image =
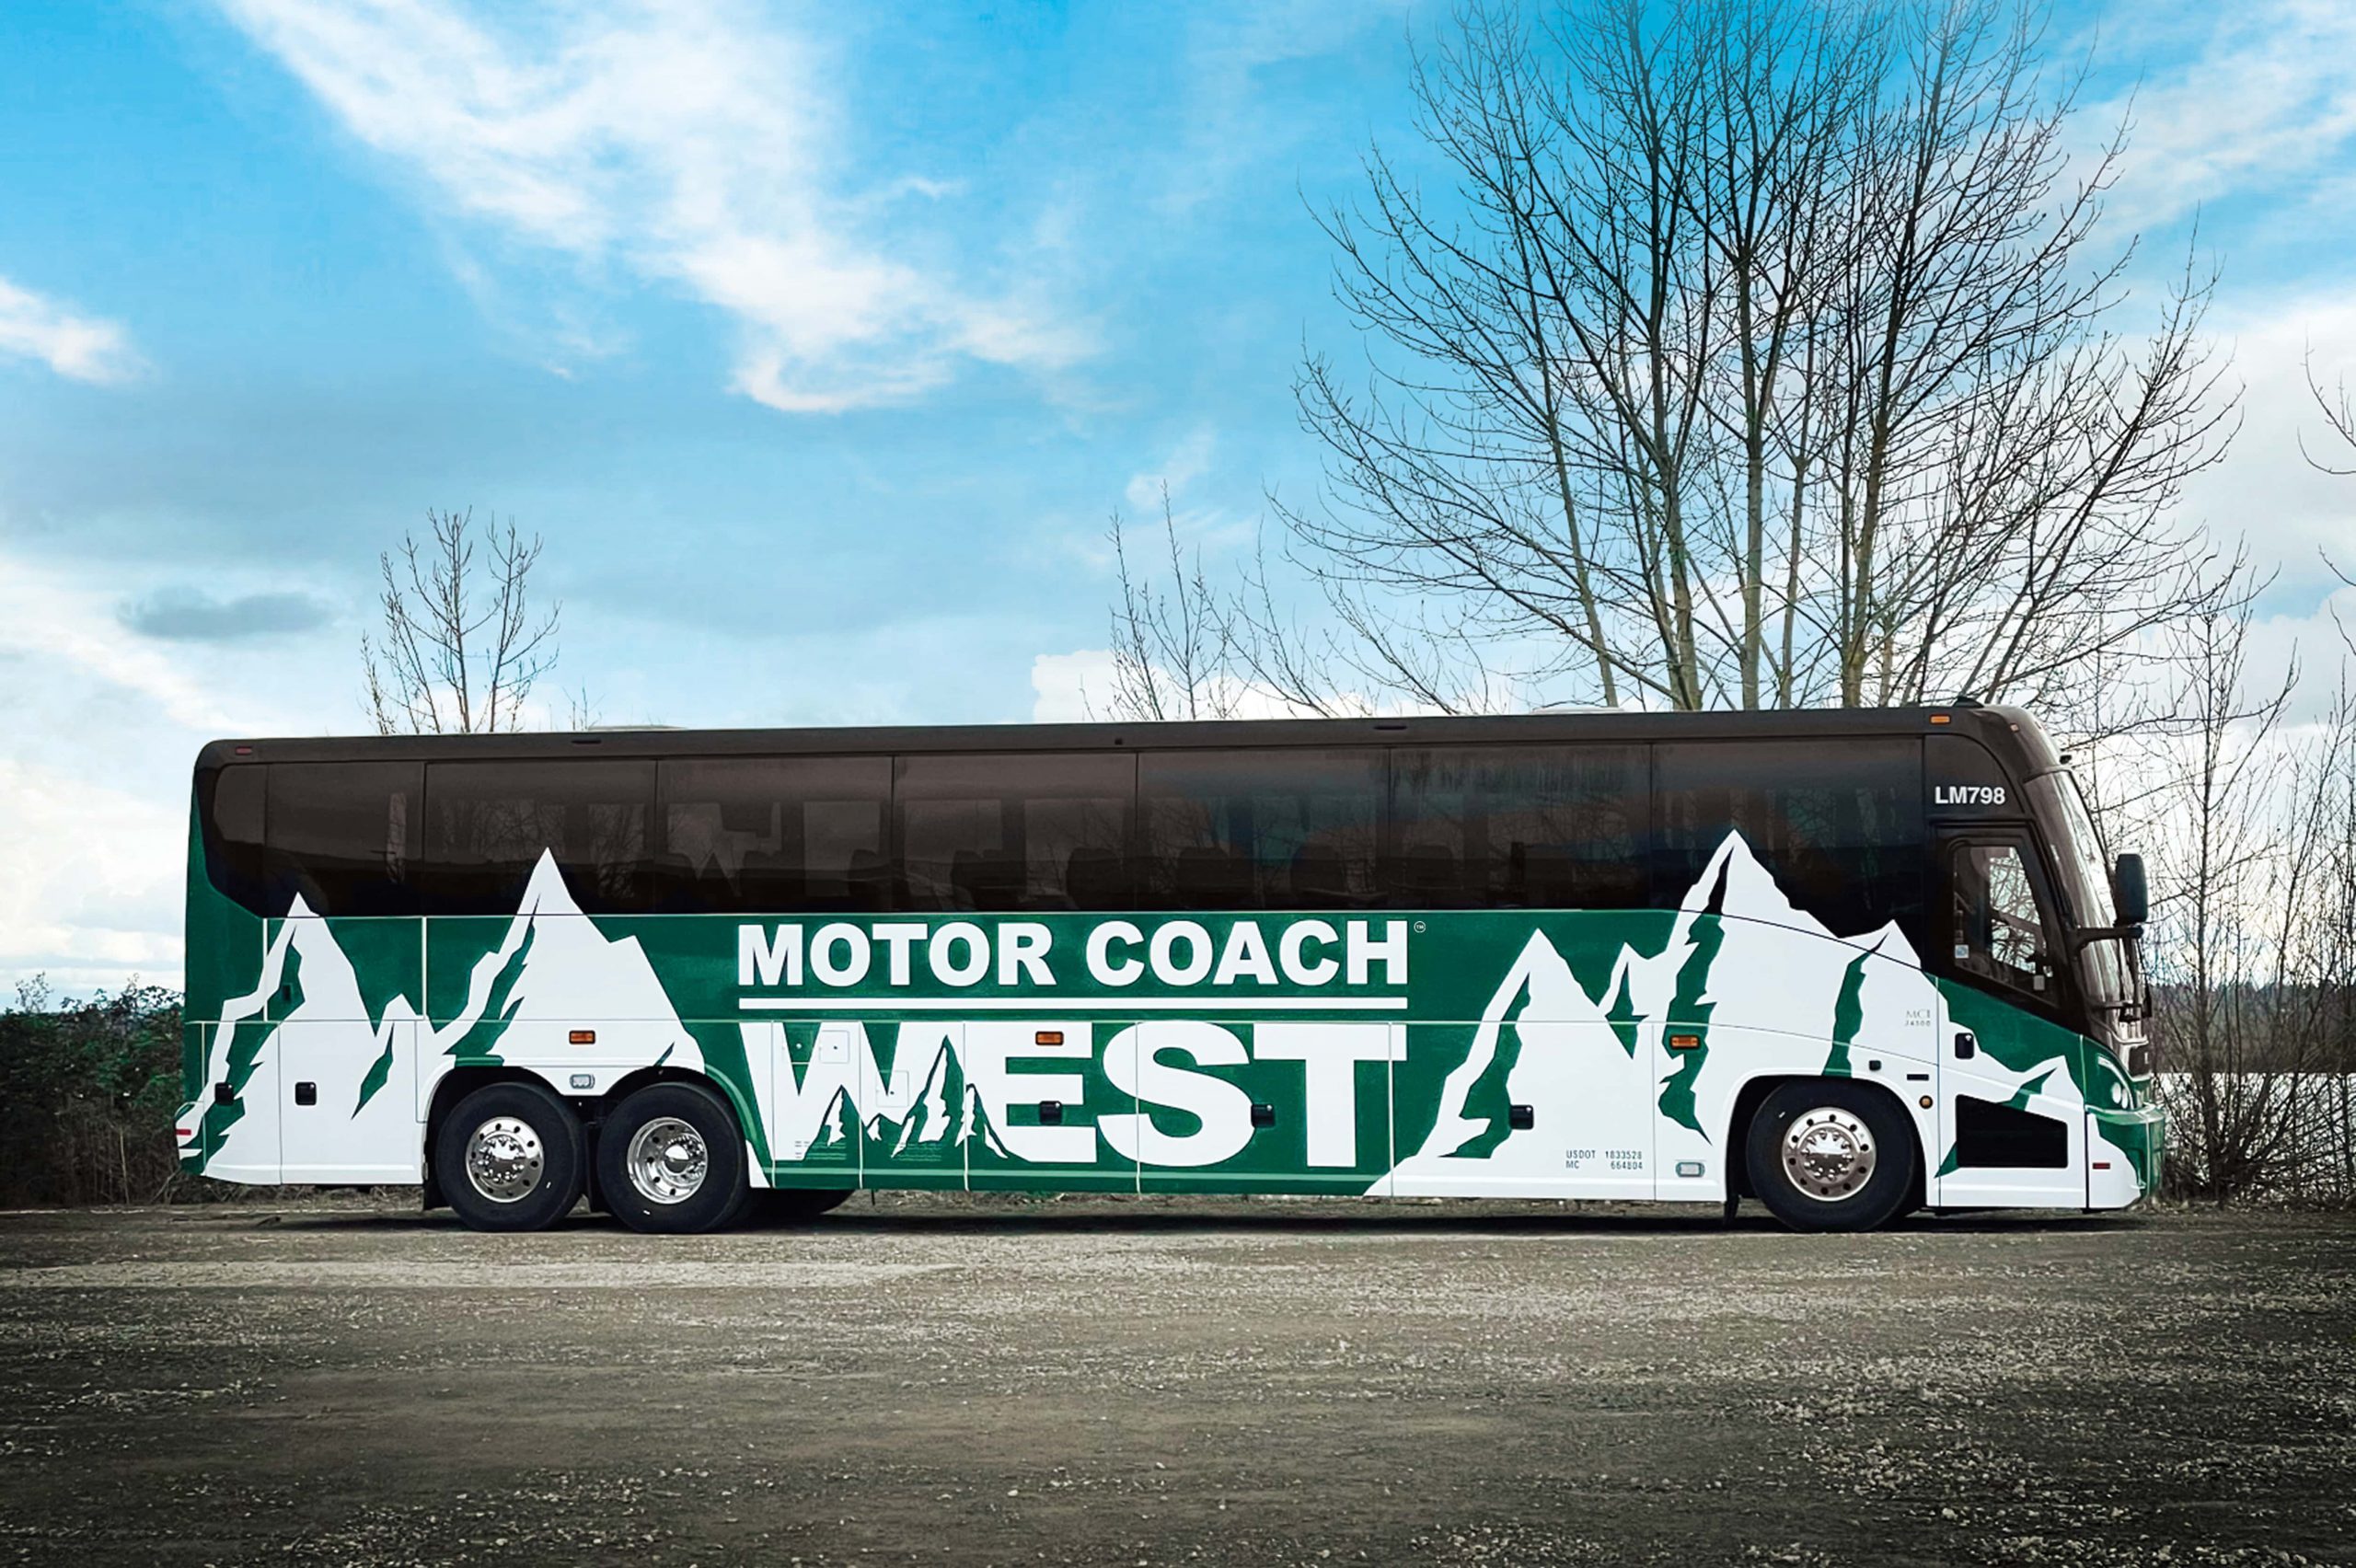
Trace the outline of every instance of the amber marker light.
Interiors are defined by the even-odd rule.
[[[1700,1035],[1692,1033],[1676,1033],[1669,1035],[1667,1043],[1669,1049],[1676,1050],[1688,1050],[1698,1049],[1702,1043]]]
[[[569,1043],[575,1045],[595,1044],[596,1037],[595,1030],[575,1029],[569,1032]]]
[[[1044,1046],[1060,1046],[1064,1042],[1064,1033],[1060,1031],[1039,1031],[1034,1033],[1034,1043]]]

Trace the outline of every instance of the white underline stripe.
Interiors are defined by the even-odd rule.
[[[1294,997],[1246,998],[1230,997],[1133,997],[1110,996],[1080,998],[987,997],[856,998],[740,997],[740,1010],[860,1012],[969,1011],[1025,1012],[1089,1010],[1112,1018],[1144,1011],[1187,1011],[1209,1014],[1257,1011],[1346,1011],[1404,1010],[1409,1003],[1405,997],[1357,997],[1325,998]]]

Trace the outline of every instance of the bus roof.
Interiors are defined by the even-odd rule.
[[[196,763],[200,772],[237,762],[445,758],[518,759],[595,754],[620,757],[753,755],[934,754],[1256,747],[1328,747],[1356,744],[1436,745],[1705,739],[1796,739],[1941,732],[1970,734],[2028,775],[2052,768],[2059,761],[2037,721],[2019,709],[1981,705],[1934,708],[1825,709],[1687,713],[1587,711],[1472,717],[1431,716],[930,726],[750,729],[602,728],[576,732],[225,739],[205,744]]]

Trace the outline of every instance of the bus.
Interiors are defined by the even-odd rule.
[[[2108,864],[2068,762],[2025,711],[1969,702],[1919,709],[436,736],[214,742],[195,765],[187,903],[184,1168],[235,1183],[411,1183],[475,1228],[526,1231],[587,1205],[645,1233],[723,1228],[751,1205],[814,1216],[860,1189],[1421,1196],[1726,1204],[1751,1196],[1796,1229],[1865,1229],[1915,1210],[2120,1208],[2156,1187],[2162,1158],[2137,948],[2146,897],[2140,859]]]

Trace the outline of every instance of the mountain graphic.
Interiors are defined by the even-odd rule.
[[[224,1003],[221,1025],[213,1032],[203,1083],[228,1083],[232,1102],[205,1104],[184,1154],[201,1153],[205,1170],[251,1180],[331,1180],[352,1170],[400,1172],[415,1160],[414,1057],[397,1047],[420,1015],[411,998],[395,992],[371,1009],[359,974],[329,927],[298,894],[270,937],[255,990]],[[316,1087],[318,1104],[345,1113],[312,1138],[285,1125],[284,1047],[290,1027],[305,1031],[299,1070]]]
[[[349,1122],[335,1128],[350,1161],[413,1170],[418,1160],[419,1106],[443,1070],[462,1064],[510,1064],[558,1076],[572,1068],[596,1067],[602,1077],[659,1063],[699,1073],[715,1070],[693,1032],[682,1022],[636,937],[608,938],[573,899],[552,853],[543,851],[498,942],[471,962],[461,1007],[437,1028],[421,1017],[417,1001],[394,994],[373,1017],[366,999],[372,990],[337,939],[333,923],[318,917],[298,897],[272,931],[254,991],[225,1002],[208,1053],[205,1083],[229,1082],[234,1103],[203,1106],[195,1143],[209,1171],[249,1181],[280,1181],[283,1089],[255,1096],[244,1091],[294,1025],[306,1031],[303,1070],[323,1107],[350,1107]],[[729,1079],[749,1101],[749,1149],[757,1184],[767,1182],[767,1073],[739,1070]],[[398,1050],[398,1032],[413,1024],[421,1043],[413,1053]],[[595,1045],[574,1045],[570,1034],[585,1022],[595,1023]],[[285,1179],[308,1180],[290,1159]],[[266,1017],[275,996],[279,1018]]]
[[[572,898],[551,852],[543,852],[499,944],[472,963],[464,1001],[456,1015],[431,1033],[431,1053],[470,1061],[547,1060],[649,1065],[661,1061],[693,1072],[705,1070],[703,1053],[694,1034],[682,1023],[636,937],[608,938]],[[593,1052],[571,1045],[570,1032],[592,1020],[598,1036]]]
[[[1728,833],[1681,901],[1665,942],[1654,952],[1623,944],[1590,991],[1543,929],[1535,928],[1484,1008],[1465,1057],[1447,1077],[1432,1132],[1386,1179],[1392,1193],[1470,1191],[1532,1182],[1563,1183],[1571,1150],[1641,1139],[1655,1110],[1657,1144],[1643,1163],[1656,1171],[1684,1157],[1717,1160],[1711,1126],[1735,1069],[1814,1075],[1844,1068],[1847,1044],[1934,1005],[1934,993],[1911,945],[1893,925],[1858,938],[1842,938],[1791,902],[1738,833]],[[1670,1029],[1696,1043],[1671,1053],[1669,1071],[1653,1076]],[[1530,1107],[1532,1127],[1511,1129],[1508,1107]]]
[[[952,1029],[936,1022],[909,1022],[896,1026],[889,1072],[879,1062],[869,1033],[871,1024],[843,1021],[820,1024],[804,1045],[796,1048],[780,1024],[743,1025],[747,1054],[780,1046],[777,1142],[785,1159],[833,1164],[856,1161],[861,1170],[964,1170],[971,1160],[1011,1160],[976,1088],[967,1080]],[[929,1052],[921,1080],[899,1066]]]

